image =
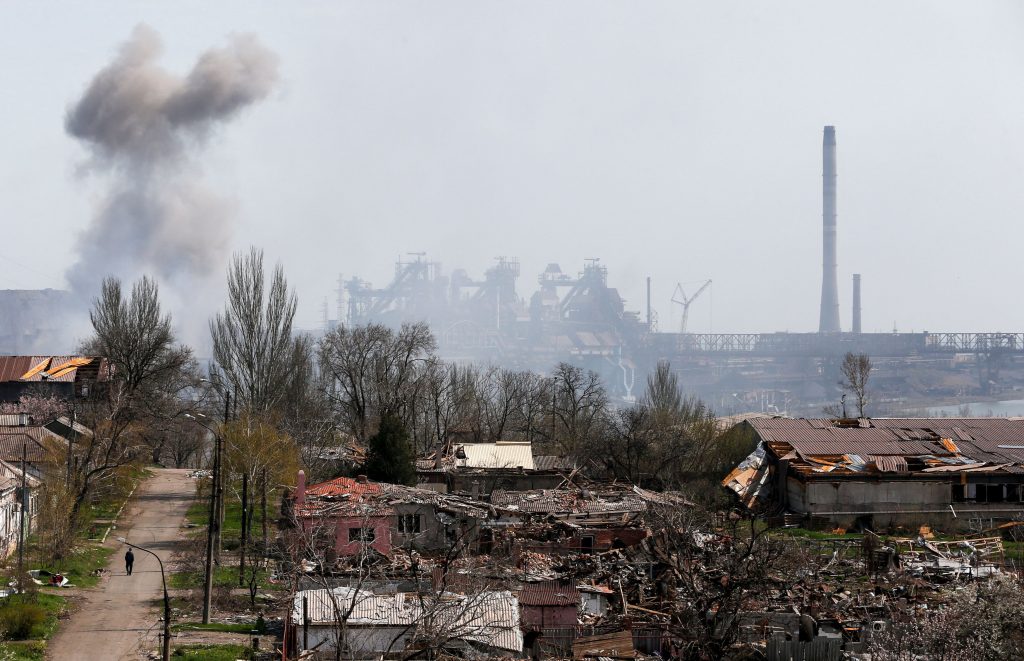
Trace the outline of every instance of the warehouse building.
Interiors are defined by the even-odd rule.
[[[722,483],[735,492],[749,508],[768,513],[791,513],[803,515],[805,525],[881,530],[892,527],[928,525],[942,530],[991,528],[1005,522],[1024,519],[1024,418],[838,419],[755,418],[739,423],[753,432],[758,447]]]

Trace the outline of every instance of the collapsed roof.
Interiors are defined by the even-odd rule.
[[[911,474],[918,478],[948,479],[950,473],[1024,474],[1024,418],[900,418],[820,419],[752,418],[743,422],[754,430],[759,440],[759,446],[723,480],[723,485],[736,492],[747,505],[752,507],[764,494],[771,464],[783,460],[788,462],[788,470],[808,479],[876,474],[895,478]]]

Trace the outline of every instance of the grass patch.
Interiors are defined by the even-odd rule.
[[[205,575],[202,571],[173,572],[168,579],[168,587],[172,589],[203,589]],[[213,578],[214,587],[231,588],[239,588],[238,581],[238,565],[222,565],[218,567],[214,567]],[[269,573],[265,568],[257,571],[259,591],[274,591],[285,590],[288,586],[281,583],[272,583],[268,581]],[[247,567],[245,577],[245,583],[242,587],[248,587],[248,581],[251,570]]]
[[[201,526],[205,527],[208,523],[209,517],[209,503],[207,499],[196,499],[190,506],[186,514],[187,521],[196,526]]]
[[[839,534],[829,531],[823,531],[800,528],[783,528],[772,533],[798,538],[818,540],[862,540],[864,535],[860,533],[851,533]]]
[[[251,650],[243,645],[223,644],[219,645],[190,645],[174,647],[171,657],[194,659],[205,661],[233,661],[240,659],[247,658]]]
[[[100,578],[97,574],[97,570],[105,568],[114,550],[109,548],[92,544],[77,546],[69,557],[52,566],[39,567],[50,571],[63,573],[74,586],[87,588],[95,586]],[[46,588],[55,590],[61,588]]]
[[[43,661],[45,657],[46,642],[37,640],[30,641],[12,641],[0,643],[0,658],[10,658],[13,661]],[[1,656],[8,653],[10,657]]]
[[[204,624],[197,622],[186,622],[172,625],[172,630],[177,631],[187,630],[204,631],[210,631],[247,634],[255,630],[259,629],[258,623],[254,622],[250,624],[244,623],[220,623],[212,622],[208,624]],[[263,631],[258,632],[263,634]]]
[[[199,571],[171,573],[168,583],[168,588],[179,589],[202,588],[204,583],[204,573]],[[215,587],[224,587],[231,588],[238,587],[238,571],[237,567],[222,565],[214,567],[213,576],[213,583]]]
[[[5,611],[22,611],[30,607],[39,608],[42,612],[42,619],[35,623],[27,633],[26,640],[45,640],[52,636],[58,625],[60,616],[66,609],[66,598],[46,592],[30,592],[25,594],[13,595],[4,599],[0,600],[0,615]],[[6,617],[0,617],[0,620],[6,621]]]

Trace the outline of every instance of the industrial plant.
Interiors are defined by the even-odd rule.
[[[430,323],[444,357],[544,372],[560,361],[569,361],[599,373],[621,399],[629,402],[659,361],[668,361],[686,389],[706,401],[718,412],[814,413],[839,399],[838,364],[847,352],[870,355],[874,368],[875,410],[894,414],[912,412],[932,401],[960,402],[999,395],[1024,385],[1024,333],[930,332],[863,333],[861,311],[861,274],[853,274],[849,331],[841,326],[837,251],[837,147],[835,126],[823,128],[822,192],[822,282],[818,333],[691,333],[685,327],[690,306],[710,280],[688,297],[679,285],[671,301],[682,305],[683,319],[680,329],[658,329],[652,311],[649,277],[644,311],[630,310],[609,275],[615,264],[594,258],[571,270],[551,262],[537,278],[537,290],[525,295],[519,287],[520,263],[513,257],[502,257],[478,279],[458,267],[449,273],[423,253],[413,253],[397,262],[392,282],[378,288],[357,276],[340,282],[337,301],[338,321],[328,321],[325,307],[324,324],[377,322],[391,326],[424,320]]]

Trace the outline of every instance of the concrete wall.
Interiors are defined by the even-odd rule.
[[[405,504],[400,503],[392,506],[396,513],[396,523],[393,533],[392,542],[394,546],[428,550],[446,548],[449,544],[445,534],[445,528],[438,519],[433,506],[413,503]],[[397,522],[401,518],[408,516],[418,517],[421,532],[403,532]]]
[[[374,658],[384,651],[399,651],[404,649],[413,632],[413,628],[391,627],[372,627],[350,626],[345,629],[345,640],[356,658]],[[313,626],[308,629],[308,649],[316,649],[322,654],[337,649],[338,629],[332,626]],[[296,644],[299,649],[307,649],[303,647],[303,628],[300,622],[296,627]]]
[[[953,530],[969,528],[971,518],[992,519],[997,522],[1013,519],[1024,512],[1024,503],[1012,502],[977,503],[952,501],[952,483],[944,481],[863,481],[843,480],[802,482],[791,477],[787,482],[790,509],[819,518],[837,526],[851,527],[859,520],[877,530],[893,527],[913,527],[929,525],[938,529]]]

